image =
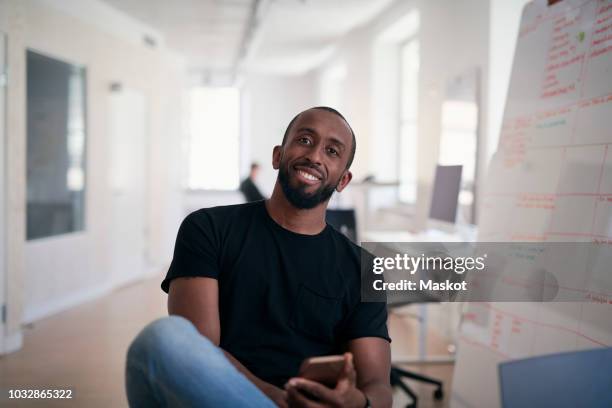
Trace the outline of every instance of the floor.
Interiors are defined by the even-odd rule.
[[[142,327],[156,318],[166,315],[166,296],[159,288],[160,278],[140,282],[118,290],[104,297],[35,323],[24,328],[24,346],[20,351],[0,358],[0,406],[23,407],[127,407],[123,384],[123,367],[125,352],[130,342]],[[8,405],[7,395],[9,389],[72,389],[73,400],[11,400]],[[389,322],[395,355],[398,348],[414,348],[414,324],[396,317]],[[452,378],[452,364],[434,364],[420,365],[412,364],[406,368],[442,379],[448,397]],[[413,388],[420,397],[419,408],[448,407],[448,398],[442,401],[434,401],[431,386],[417,384]],[[394,398],[394,407],[403,407],[410,400],[396,391]],[[437,342],[433,335],[433,351],[444,351],[443,342]],[[399,335],[408,331],[410,335]]]

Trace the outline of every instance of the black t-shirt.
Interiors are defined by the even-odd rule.
[[[284,229],[270,217],[263,201],[197,210],[185,218],[178,232],[173,259],[167,275],[160,287],[168,293],[170,281],[177,277],[194,276],[216,278],[219,285],[219,307],[221,331],[220,346],[235,357],[259,378],[281,387],[291,376],[295,376],[303,359],[308,357],[341,353],[348,340],[363,337],[380,337],[390,341],[386,325],[387,315],[385,303],[368,303],[360,301],[360,248],[330,226],[317,235],[303,235]]]

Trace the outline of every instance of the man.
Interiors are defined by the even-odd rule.
[[[247,202],[257,201],[262,200],[265,198],[261,193],[255,183],[256,177],[259,170],[259,165],[256,163],[252,163],[250,169],[249,176],[242,181],[239,187],[239,189],[243,194]]]
[[[391,407],[390,370],[390,351],[385,303],[367,303],[360,300],[360,248],[325,223],[326,206],[334,191],[342,191],[352,179],[350,167],[357,147],[353,131],[342,115],[331,108],[317,107],[298,114],[289,124],[281,145],[273,148],[273,166],[279,173],[271,198],[267,201],[198,210],[184,220],[179,230],[173,261],[161,288],[169,293],[168,306],[171,316],[152,323],[134,340],[128,353],[126,378],[129,403],[133,406],[275,407]],[[343,354],[345,366],[334,389],[297,376],[300,363],[309,356]]]

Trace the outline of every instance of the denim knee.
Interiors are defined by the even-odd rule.
[[[128,350],[127,356],[127,360],[132,362],[137,361],[144,362],[150,357],[165,355],[169,352],[176,351],[178,344],[186,337],[196,335],[200,336],[194,325],[188,320],[180,316],[173,315],[158,319],[152,322],[145,327],[132,342]],[[203,341],[208,340],[201,336]]]

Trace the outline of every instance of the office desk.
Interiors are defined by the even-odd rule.
[[[469,226],[469,228],[460,228],[455,232],[449,232],[433,229],[429,229],[418,232],[398,231],[392,231],[372,230],[363,232],[361,242],[368,242],[392,243],[399,242],[475,242],[477,230]]]

